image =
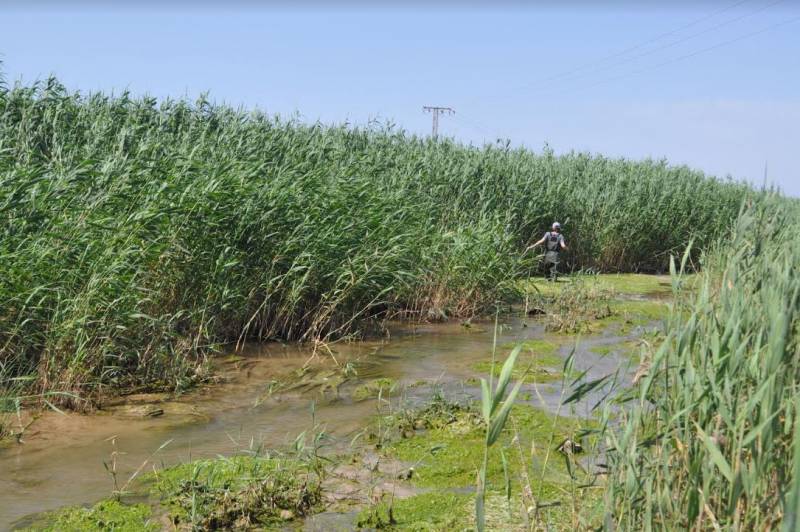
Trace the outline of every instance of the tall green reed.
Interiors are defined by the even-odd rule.
[[[618,430],[608,431],[610,475],[606,501],[610,527],[641,530],[672,528],[758,530],[779,528],[796,530],[800,453],[797,446],[800,363],[800,229],[797,205],[772,199],[743,210],[730,237],[706,258],[706,267],[694,301],[675,310],[668,325],[668,337],[654,357],[646,376],[638,382],[632,402],[625,411]],[[680,283],[678,271],[672,277]]]
[[[705,177],[701,173],[655,161],[634,162],[573,153],[561,157],[498,145],[477,147],[410,136],[396,129],[309,125],[213,104],[203,97],[196,102],[71,93],[52,79],[0,92],[0,318],[0,387],[8,389],[13,378],[25,378],[24,394],[66,390],[80,395],[123,388],[184,388],[205,377],[201,363],[216,344],[253,338],[294,340],[329,339],[361,334],[388,316],[418,316],[435,307],[453,316],[470,316],[513,294],[514,278],[534,265],[518,252],[558,217],[571,240],[570,265],[615,270],[664,270],[667,255],[691,237],[707,242],[726,230],[750,187]]]

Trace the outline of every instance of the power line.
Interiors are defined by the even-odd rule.
[[[732,18],[700,31],[643,52],[629,57],[625,57],[611,64],[606,68],[611,68],[622,65],[667,49],[712,32],[729,25],[755,15],[786,1],[784,0],[777,0],[748,13]],[[600,66],[587,71],[587,73],[602,71],[607,69]],[[553,85],[540,87],[538,90],[549,90]],[[585,74],[581,74],[571,80],[581,78]]]
[[[458,122],[476,131],[477,131],[483,135],[483,141],[486,142],[487,138],[495,137],[496,138],[498,137],[489,127],[482,123],[475,120],[471,120],[464,117],[462,112],[461,117],[457,116],[454,116],[454,119]]]
[[[800,16],[797,16],[733,38],[699,49],[690,52],[629,73],[599,81],[595,83],[560,91],[559,93],[580,91],[585,90],[631,77],[697,56],[759,35],[796,22],[800,21]],[[485,133],[490,133],[492,132],[474,122],[473,125]],[[501,138],[498,134],[495,138]]]
[[[564,78],[569,77],[576,73],[586,70],[608,61],[625,55],[648,45],[659,41],[664,38],[678,33],[735,8],[753,0],[738,0],[732,4],[714,11],[708,14],[693,20],[677,28],[668,31],[614,53],[610,54],[599,59],[588,62],[568,70],[540,80],[536,82],[523,85],[510,89],[512,91],[518,91],[530,89],[540,89],[544,84]],[[462,105],[465,106],[480,99],[481,98],[477,97],[468,100]]]
[[[728,40],[717,43],[713,45],[684,54],[633,72],[599,81],[599,82],[581,87],[576,87],[571,90],[567,89],[559,92],[572,92],[576,90],[583,90],[627,78],[684,60],[709,52],[728,45],[733,44],[775,29],[784,26],[800,21],[800,15],[768,26],[755,31],[744,34]]]

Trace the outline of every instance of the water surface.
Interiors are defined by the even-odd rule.
[[[206,457],[231,454],[254,445],[272,447],[291,442],[300,432],[311,428],[314,421],[343,443],[363,428],[379,407],[377,399],[354,401],[351,396],[352,389],[364,381],[381,377],[396,380],[403,391],[393,402],[425,401],[436,388],[448,394],[477,397],[475,363],[490,358],[494,339],[493,323],[474,323],[468,328],[456,323],[416,326],[395,327],[390,340],[338,344],[312,352],[309,348],[276,344],[249,345],[232,361],[221,363],[221,371],[227,378],[224,383],[215,384],[163,404],[113,408],[92,415],[45,413],[25,434],[25,443],[0,450],[0,530],[24,524],[26,516],[67,505],[92,503],[110,494],[115,485],[103,462],[110,463],[114,452],[118,482],[122,484],[136,471]],[[285,375],[306,365],[334,369],[350,362],[358,374],[339,387],[338,394],[332,389],[267,393],[278,375]],[[632,335],[621,337],[609,332],[580,341],[575,356],[576,370],[589,369],[588,379],[614,372],[628,361],[614,354],[601,356],[591,351],[592,346],[619,343]],[[530,319],[508,318],[498,332],[497,345],[544,336],[542,325]],[[530,403],[558,411],[562,396],[561,382],[525,386]],[[603,393],[599,389],[573,412],[560,409],[560,414],[579,414]],[[559,353],[565,359],[576,344],[573,339],[562,346]],[[142,415],[143,410],[161,408],[164,414],[154,417]]]

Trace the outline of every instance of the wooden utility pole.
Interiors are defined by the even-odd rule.
[[[439,115],[443,113],[446,114],[455,114],[455,112],[452,108],[448,107],[430,106],[423,106],[423,111],[432,113],[432,137],[436,138],[438,134]]]

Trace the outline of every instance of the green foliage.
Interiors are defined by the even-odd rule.
[[[294,458],[284,459],[256,456],[237,456],[237,457],[189,462],[153,474],[154,489],[162,499],[162,504],[169,509],[172,521],[177,524],[189,524],[193,527],[208,528],[244,528],[288,520],[306,515],[321,504],[321,471],[311,462]]]
[[[800,448],[797,444],[800,361],[800,217],[796,204],[774,199],[744,210],[730,237],[706,258],[707,267],[696,285],[696,295],[668,318],[666,339],[649,362],[634,391],[632,404],[620,412],[620,429],[607,432],[611,471],[607,493],[607,511],[622,529],[716,529],[761,530],[778,528],[785,515],[784,530],[795,529]]]
[[[597,326],[596,322],[613,315],[611,307],[613,292],[602,285],[595,282],[586,282],[595,276],[574,276],[547,295],[541,295],[537,298],[540,306],[546,308],[546,330],[562,333],[578,333],[591,332],[592,328]]]
[[[85,393],[104,387],[184,388],[205,378],[202,361],[216,343],[246,338],[304,340],[362,334],[372,322],[394,315],[419,315],[436,308],[451,316],[472,316],[511,294],[517,274],[534,267],[535,259],[520,257],[521,248],[557,218],[563,221],[571,246],[569,265],[616,270],[664,270],[668,251],[682,249],[688,240],[709,241],[726,230],[751,188],[704,177],[701,173],[655,161],[633,162],[572,153],[561,157],[498,145],[477,147],[414,137],[388,127],[372,129],[307,125],[213,104],[204,98],[194,102],[70,93],[52,79],[0,92],[0,344],[0,388],[11,388],[12,378],[29,377],[19,394],[52,390]]]

